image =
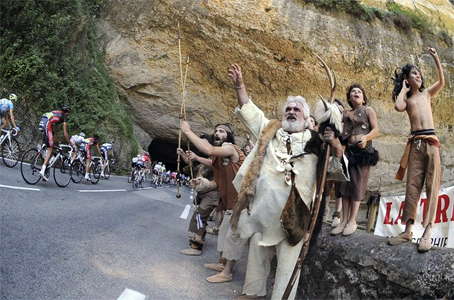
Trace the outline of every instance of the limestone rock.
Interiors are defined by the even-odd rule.
[[[110,72],[127,101],[136,123],[149,137],[177,141],[180,107],[182,100],[178,48],[178,21],[180,25],[183,68],[188,55],[190,60],[185,96],[187,117],[196,132],[211,132],[214,124],[221,122],[232,122],[243,137],[246,131],[232,113],[237,102],[226,69],[233,62],[242,66],[249,95],[271,118],[279,117],[282,103],[287,96],[301,94],[313,105],[320,95],[328,96],[326,75],[317,63],[314,53],[322,55],[336,74],[338,86],[336,97],[345,101],[345,90],[352,82],[359,82],[365,87],[372,106],[377,112],[382,136],[375,143],[382,153],[383,160],[372,173],[371,184],[377,186],[380,176],[385,185],[390,188],[400,185],[393,180],[406,138],[410,130],[407,115],[394,110],[391,98],[392,84],[390,79],[396,67],[408,62],[415,63],[421,66],[427,82],[433,82],[436,75],[433,61],[422,50],[429,45],[437,47],[445,67],[447,86],[438,97],[436,114],[443,120],[449,120],[451,113],[443,112],[452,98],[454,50],[433,37],[421,35],[415,31],[407,33],[378,20],[368,23],[343,14],[320,11],[300,0],[216,1],[194,0],[110,0],[98,27]],[[444,162],[451,166],[454,162],[452,155],[444,154]],[[451,171],[445,171],[445,182],[454,179]],[[451,11],[442,14],[450,20]],[[436,130],[444,128],[444,123],[439,123]],[[446,138],[454,137],[451,131]]]

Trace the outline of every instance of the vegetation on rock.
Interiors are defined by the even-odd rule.
[[[106,139],[118,138],[130,142],[137,147],[132,134],[132,122],[104,65],[104,56],[97,44],[95,29],[95,22],[101,10],[104,0],[2,0],[0,4],[0,87],[3,96],[12,91],[19,96],[17,117],[23,126],[30,130],[32,136],[39,117],[42,113],[56,109],[62,104],[70,104],[72,111],[69,120],[70,133],[81,130],[89,134],[97,134]]]

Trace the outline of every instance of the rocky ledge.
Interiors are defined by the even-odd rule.
[[[330,226],[324,225],[315,246],[305,261],[299,287],[300,299],[454,299],[454,250],[437,248],[423,254],[418,253],[415,244],[410,244],[392,247],[387,245],[386,239],[360,231],[348,237],[339,236],[335,237],[329,235]]]

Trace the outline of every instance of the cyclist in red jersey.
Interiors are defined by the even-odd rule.
[[[93,137],[85,139],[83,143],[84,143],[84,147],[86,159],[85,168],[85,179],[88,180],[90,179],[89,174],[90,161],[92,158],[91,152],[91,148],[92,146],[96,146],[97,151],[100,157],[101,156],[102,157],[101,151],[99,145],[99,137],[98,135],[94,135]]]
[[[43,179],[46,181],[49,179],[45,176],[45,171],[50,158],[52,156],[54,145],[54,136],[53,132],[55,124],[63,124],[64,136],[69,145],[70,141],[69,136],[67,128],[67,116],[70,112],[70,107],[66,105],[63,105],[60,110],[56,110],[51,112],[46,113],[42,116],[39,124],[39,128],[43,133],[43,142],[47,147],[46,153],[40,174]]]

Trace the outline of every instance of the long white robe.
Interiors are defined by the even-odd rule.
[[[270,246],[279,244],[286,236],[281,226],[280,217],[289,195],[291,187],[285,179],[285,170],[291,167],[287,162],[290,157],[287,153],[286,142],[290,136],[292,154],[297,155],[304,152],[305,144],[312,138],[309,129],[299,133],[289,134],[280,128],[274,138],[270,141],[259,176],[257,180],[255,197],[250,206],[250,215],[245,209],[241,214],[238,225],[238,232],[243,240],[249,238],[255,233],[261,233],[261,239],[257,244],[261,246]],[[294,162],[293,170],[296,174],[295,183],[299,193],[306,206],[310,208],[314,198],[316,179],[317,156],[313,154],[307,154]],[[259,139],[260,133],[269,121],[255,104],[251,101],[236,110],[239,117],[255,137]],[[243,179],[257,151],[257,143],[239,170],[233,182],[235,188],[238,192]]]

